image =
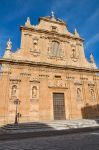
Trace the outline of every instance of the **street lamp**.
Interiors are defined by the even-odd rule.
[[[16,108],[15,119],[15,123],[13,124],[17,125],[18,123],[18,119],[20,115],[18,112],[18,105],[20,104],[20,100],[19,99],[15,99],[14,102],[14,103],[16,106]]]

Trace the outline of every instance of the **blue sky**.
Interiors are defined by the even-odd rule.
[[[6,43],[9,37],[10,37],[13,44],[13,48],[12,46],[13,51],[16,51],[20,46],[20,25],[24,25],[25,22],[27,17],[29,16],[32,24],[37,24],[39,16],[47,16],[51,14],[51,11],[54,11],[57,17],[62,19],[66,22],[68,26],[68,30],[73,33],[74,28],[78,28],[77,29],[81,37],[85,39],[84,45],[85,49],[85,54],[87,58],[88,59],[89,59],[89,55],[91,51],[95,59],[95,61],[99,69],[99,0],[0,0],[0,58],[3,55],[6,47]]]

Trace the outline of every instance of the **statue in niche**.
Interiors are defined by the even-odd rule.
[[[76,62],[78,60],[79,56],[79,54],[77,54],[76,49],[76,47],[73,47],[72,49],[72,53],[71,57],[74,62]]]
[[[90,93],[92,97],[92,99],[95,99],[94,89],[90,89]]]
[[[35,37],[33,40],[33,54],[34,56],[38,56],[40,52],[38,48],[38,39]]]
[[[17,90],[17,86],[15,85],[13,85],[12,88],[11,96],[16,96]]]
[[[35,86],[33,86],[32,91],[32,98],[36,98],[37,96],[37,87]]]
[[[72,54],[73,58],[76,58],[76,50],[74,49],[72,49]]]
[[[77,98],[80,99],[81,99],[81,89],[79,88],[77,88]]]
[[[38,40],[36,38],[34,41],[34,51],[37,51]]]

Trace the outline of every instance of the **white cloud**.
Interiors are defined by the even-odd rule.
[[[87,23],[90,22],[94,23],[93,22],[97,19],[95,18],[99,17],[99,9],[96,9],[94,13],[92,13],[92,15],[88,18]]]
[[[94,44],[99,41],[99,33],[98,33],[90,39],[89,40],[87,43],[86,41],[85,48],[89,48],[90,45]]]
[[[88,29],[90,31],[89,25],[94,31],[94,26],[96,22],[97,24],[97,18],[99,18],[99,9],[97,9],[93,12],[91,12],[91,14],[88,19],[88,16],[81,26],[81,34],[84,35],[82,34],[86,33],[86,27],[88,32]]]

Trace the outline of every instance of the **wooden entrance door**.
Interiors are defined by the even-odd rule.
[[[65,116],[65,106],[64,97],[64,93],[53,93],[53,106],[54,116],[54,120],[65,120],[66,119]]]

